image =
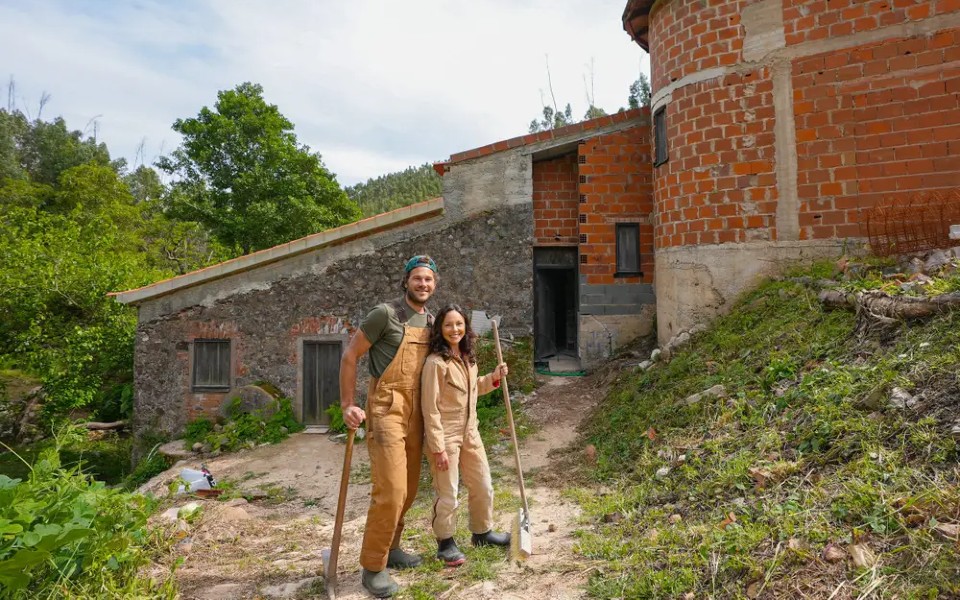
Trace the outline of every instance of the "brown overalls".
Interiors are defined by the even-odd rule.
[[[371,467],[372,489],[360,557],[361,566],[369,571],[382,571],[386,566],[389,550],[399,546],[405,515],[415,499],[420,478],[423,435],[423,422],[420,402],[421,370],[428,353],[430,328],[412,327],[404,323],[404,335],[396,355],[379,379],[370,378],[366,413],[368,432],[367,444]]]

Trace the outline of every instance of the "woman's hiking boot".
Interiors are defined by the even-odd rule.
[[[361,581],[364,588],[376,598],[386,598],[391,597],[399,590],[399,586],[395,580],[389,575],[386,569],[376,572],[366,570],[362,569]]]
[[[472,534],[471,541],[475,547],[490,545],[501,546],[510,546],[511,537],[509,533],[498,533],[491,530],[484,533],[478,534],[476,533]]]
[[[414,568],[421,564],[422,559],[419,555],[408,553],[399,548],[394,548],[389,550],[387,565],[389,568],[399,570]]]
[[[448,566],[453,567],[462,565],[466,559],[465,555],[460,551],[456,544],[455,540],[451,537],[443,540],[438,540],[438,547],[437,558],[443,562]]]

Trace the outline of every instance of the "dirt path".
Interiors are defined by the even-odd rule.
[[[181,562],[175,573],[183,599],[284,598],[323,597],[319,574],[322,548],[329,546],[344,447],[327,436],[300,433],[279,445],[266,446],[206,461],[208,467],[226,486],[265,497],[248,502],[240,498],[229,501],[200,500],[202,514],[191,522],[167,520],[166,525],[180,539],[167,559],[155,566],[155,575],[167,571],[176,560]],[[559,480],[537,475],[551,473],[551,451],[574,442],[579,421],[606,391],[600,376],[580,378],[546,377],[536,393],[516,399],[539,430],[521,445],[533,523],[534,555],[521,565],[497,558],[489,571],[479,575],[464,568],[443,570],[431,558],[432,568],[394,574],[405,590],[399,597],[436,597],[452,599],[580,599],[590,566],[573,552],[574,535],[580,512],[574,502],[562,497],[560,488],[531,482]],[[359,584],[359,550],[369,493],[369,466],[365,445],[356,445],[339,565],[338,597],[345,600],[370,598]],[[411,512],[408,544],[429,558],[435,546],[425,522],[430,492],[422,490]],[[517,496],[512,454],[508,444],[498,444],[490,459],[500,462],[497,486]],[[154,481],[153,489],[162,494],[175,469]],[[499,512],[497,522],[508,531],[515,512]],[[170,506],[179,507],[189,501],[179,499]]]

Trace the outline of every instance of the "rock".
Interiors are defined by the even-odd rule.
[[[937,533],[948,540],[955,541],[960,537],[960,524],[952,523],[937,523],[933,528]]]
[[[289,433],[289,431],[287,427],[283,426],[280,427],[280,432],[284,435],[288,435]]]
[[[659,530],[655,528],[650,528],[646,533],[644,537],[648,540],[654,542],[659,538]]]
[[[761,581],[756,581],[749,584],[746,589],[745,594],[750,600],[757,598],[759,595],[762,583]]]
[[[913,396],[908,392],[899,387],[894,387],[891,391],[888,401],[888,406],[895,409],[905,410],[915,408],[918,403],[917,398]]]
[[[797,552],[803,551],[805,548],[805,544],[796,538],[790,538],[787,543],[787,548],[792,551]]]
[[[316,581],[322,579],[319,577],[308,577],[297,581],[286,583],[262,587],[259,593],[268,598],[293,598],[298,596],[302,590],[306,590]]]
[[[656,471],[656,476],[661,478],[664,477],[669,474],[670,470],[669,466],[665,466],[660,468]]]
[[[212,586],[199,591],[196,597],[201,600],[233,600],[242,597],[244,588],[243,584],[229,583]]]
[[[712,398],[723,398],[727,396],[725,388],[722,384],[718,384],[699,393],[691,395],[684,400],[687,405],[693,405],[705,399]]]
[[[248,501],[244,498],[234,498],[230,500],[223,503],[223,506],[227,507],[249,505]]]
[[[960,440],[960,421],[956,421],[950,431],[951,435],[954,439]]]
[[[178,439],[164,444],[158,448],[158,452],[163,456],[165,456],[174,461],[193,458],[193,451],[187,448],[186,441],[182,439]]]
[[[589,464],[596,464],[596,449],[594,445],[590,444],[585,447],[584,452],[586,460]]]
[[[202,452],[203,447],[203,443],[199,442],[195,442],[192,446],[192,448],[193,452],[198,453]]]
[[[940,250],[933,250],[927,257],[923,267],[925,273],[930,274],[934,273],[950,262],[950,257],[947,252]]]
[[[178,507],[173,507],[161,513],[160,517],[165,520],[168,520],[172,522],[176,521],[178,518]]]
[[[654,362],[658,361],[660,359],[662,352],[659,348],[655,348],[651,353],[650,356],[650,360]]]
[[[638,368],[643,371],[647,370],[653,366],[653,361],[647,360],[638,364]]]
[[[683,520],[681,515],[679,514],[673,513],[668,519],[668,521],[672,524],[677,524],[681,522]]]
[[[201,448],[199,452],[206,454],[211,453],[212,449],[213,449],[211,444],[209,443],[204,443]]]
[[[863,568],[867,568],[871,567],[875,564],[877,559],[875,553],[865,544],[859,543],[861,544],[854,544],[849,547],[849,550],[854,563],[858,567]]]
[[[548,525],[548,532],[552,532],[550,533],[556,532],[557,528],[558,527],[554,524],[552,523]]]
[[[188,519],[196,513],[201,507],[200,503],[196,502],[191,502],[185,505],[184,505],[178,509],[176,514],[177,518],[182,519]]]
[[[251,515],[243,508],[239,506],[225,506],[220,514],[220,519],[226,522],[234,522],[248,520],[252,519]]]
[[[821,555],[824,560],[832,563],[841,561],[846,558],[847,554],[842,548],[832,543],[828,543],[825,547]]]
[[[220,412],[221,417],[228,418],[232,417],[231,411],[243,413],[251,413],[259,410],[264,418],[269,418],[277,411],[278,407],[277,399],[265,389],[256,385],[246,385],[229,390],[227,396],[228,400],[221,405]],[[239,402],[234,402],[234,399],[239,399]]]

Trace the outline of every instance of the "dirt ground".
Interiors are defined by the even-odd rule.
[[[206,460],[211,473],[230,487],[266,497],[248,502],[241,497],[227,502],[178,496],[171,505],[174,509],[194,500],[203,506],[200,516],[188,521],[157,517],[179,540],[167,558],[153,568],[153,576],[168,571],[177,561],[176,576],[183,599],[284,598],[324,597],[320,580],[321,550],[330,544],[345,445],[327,435],[300,433],[282,443]],[[582,587],[593,567],[572,551],[580,514],[576,503],[563,497],[558,477],[538,477],[552,470],[551,452],[575,442],[578,423],[603,396],[611,378],[601,373],[585,377],[544,377],[535,393],[514,398],[539,429],[520,445],[533,526],[534,555],[520,564],[505,559],[490,570],[490,577],[465,578],[452,569],[443,570],[438,563],[432,572],[394,572],[401,586],[413,586],[425,576],[448,583],[444,592],[415,596],[454,599],[570,599],[583,597]],[[360,585],[358,558],[370,488],[368,458],[364,444],[355,445],[339,563],[337,597],[345,600],[370,598]],[[516,492],[512,447],[505,442],[490,450],[491,461],[500,461],[498,486]],[[433,543],[426,523],[410,524],[404,546],[420,547],[428,560]],[[146,485],[162,497],[168,483],[179,471],[180,465]],[[499,512],[496,522],[508,532],[515,512]],[[429,491],[421,491],[417,504],[430,503]],[[199,460],[185,466],[199,467]],[[413,597],[412,593],[401,593],[401,597]]]

